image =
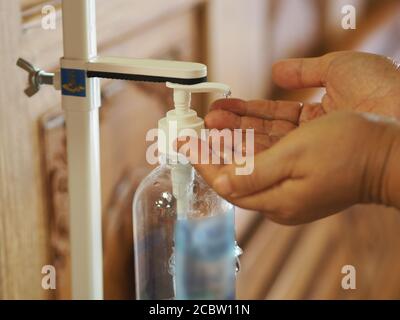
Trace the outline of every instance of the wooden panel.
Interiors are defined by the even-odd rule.
[[[0,299],[38,299],[48,297],[49,292],[42,289],[41,284],[42,276],[41,272],[42,266],[49,263],[47,230],[48,224],[45,213],[44,202],[40,191],[43,189],[38,150],[33,142],[33,137],[38,134],[36,123],[31,121],[28,106],[22,95],[25,78],[20,77],[20,73],[16,73],[15,63],[18,57],[19,49],[19,1],[0,0],[0,68],[3,74],[8,76],[6,81],[2,81],[2,87],[0,91]]]
[[[294,243],[301,233],[302,227],[291,227],[281,226],[264,218],[258,225],[251,237],[243,247],[244,252],[241,258],[241,270],[238,275],[237,288],[237,295],[239,299],[263,299],[268,290],[272,285],[287,257],[294,245]]]
[[[53,297],[52,292],[41,290],[41,267],[45,264],[54,264],[58,270],[56,298],[70,298],[68,206],[67,199],[64,125],[60,105],[60,93],[49,87],[44,87],[35,97],[27,98],[22,94],[27,75],[14,65],[19,55],[49,71],[55,69],[62,54],[62,31],[59,13],[59,1],[25,1],[21,2],[0,0],[1,23],[0,40],[1,66],[3,71],[13,75],[0,93],[0,118],[1,123],[0,150],[0,298],[42,298]],[[103,105],[100,112],[103,213],[104,218],[105,298],[133,298],[133,277],[131,203],[134,190],[144,173],[150,170],[144,159],[145,144],[144,133],[148,129],[156,126],[156,122],[172,104],[170,92],[162,85],[144,84],[104,80],[102,84]],[[129,56],[197,60],[200,44],[197,7],[203,0],[175,0],[167,2],[159,0],[142,1],[118,0],[112,1],[98,0],[97,18],[99,47],[99,53]],[[55,4],[58,11],[56,31],[43,30],[40,25],[42,3]]]
[[[104,232],[103,236],[104,250],[104,299],[131,299],[135,297],[134,265],[132,231],[132,201],[135,190],[142,179],[149,171],[142,168],[135,168],[126,170],[116,185],[112,198],[112,202],[108,204],[104,211],[103,228]]]
[[[326,13],[326,32],[325,36],[327,40],[327,50],[348,50],[349,48],[353,49],[359,46],[365,39],[370,37],[385,24],[391,20],[391,16],[396,15],[400,10],[400,3],[396,0],[392,0],[370,1],[366,0],[336,1],[331,0],[325,9],[331,11]],[[343,3],[354,5],[357,11],[357,29],[349,32],[348,30],[343,30],[340,23],[342,15],[339,9]],[[384,44],[380,43],[381,48],[385,48]]]
[[[236,0],[215,0],[208,3],[207,10],[207,61],[210,76],[213,80],[227,83],[231,85],[233,96],[245,99],[258,99],[265,96],[268,90],[271,56],[268,47],[270,40],[270,33],[268,21],[269,1],[259,0],[250,0],[246,1]]]
[[[400,282],[396,281],[398,277],[396,270],[400,270],[400,259],[398,254],[400,245],[400,211],[379,206],[369,205],[371,206],[357,206],[350,209],[342,218],[341,227],[342,232],[341,237],[343,240],[342,248],[347,251],[346,264],[351,264],[355,266],[357,271],[357,290],[340,290],[337,298],[350,299],[381,299],[385,298],[394,299],[400,299]]]
[[[41,146],[46,176],[46,196],[49,217],[51,254],[51,264],[57,269],[56,289],[52,298],[66,299],[70,298],[71,287],[70,274],[70,249],[69,236],[68,194],[68,182],[67,163],[66,142],[65,123],[63,114],[60,111],[56,112],[52,111],[45,115],[41,121]]]
[[[318,43],[321,33],[321,21],[320,17],[319,6],[327,1],[313,0],[273,0],[271,12],[271,40],[268,48],[271,52],[273,60],[296,56],[302,56],[310,52]]]
[[[22,10],[26,10],[33,7],[38,5],[43,4],[50,2],[49,0],[21,0],[21,8]]]
[[[255,226],[259,221],[262,215],[258,212],[243,209],[236,207],[235,210],[235,220],[236,234],[236,238],[240,246],[244,245],[248,237],[251,237],[251,233]]]
[[[333,236],[337,226],[334,219],[328,218],[305,226],[302,236],[295,244],[293,250],[287,258],[272,286],[266,295],[266,299],[301,299],[307,291],[309,285],[314,281],[320,265],[324,258],[325,254],[328,254],[331,245],[335,238]]]
[[[400,214],[398,210],[371,205],[355,206],[337,215],[307,225],[296,227],[288,227],[276,225],[266,219],[258,224],[258,228],[253,229],[253,236],[247,240],[241,261],[242,269],[238,277],[238,297],[244,299],[400,299],[400,289],[398,272],[400,265],[398,254],[400,247]],[[341,286],[341,282],[344,275],[341,271],[344,265],[353,265],[356,269],[356,290],[344,290]]]

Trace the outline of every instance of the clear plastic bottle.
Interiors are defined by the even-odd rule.
[[[228,86],[217,83],[204,83],[193,85],[182,85],[167,83],[168,87],[174,89],[174,97],[175,109],[168,112],[165,118],[159,120],[159,131],[166,135],[167,139],[158,139],[158,146],[160,157],[160,165],[149,174],[140,184],[135,194],[133,205],[136,293],[137,299],[235,299],[235,289],[236,257],[240,252],[235,242],[234,221],[234,207],[215,193],[195,171],[191,165],[181,159],[172,156],[173,152],[172,142],[179,136],[184,135],[183,130],[191,130],[198,135],[204,127],[204,122],[190,107],[191,92],[220,92],[226,94],[230,91]]]
[[[173,165],[168,164],[164,157],[161,165],[156,168],[143,180],[136,192],[133,205],[134,225],[136,292],[138,299],[235,299],[235,277],[236,267],[234,221],[234,207],[215,193],[191,167],[193,174],[192,183],[188,185],[187,193],[191,193],[185,218],[179,219],[177,212],[177,202],[173,194],[171,178],[171,172]]]

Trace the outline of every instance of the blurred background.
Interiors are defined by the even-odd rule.
[[[197,61],[208,64],[209,80],[231,84],[233,96],[245,99],[272,98],[317,101],[322,93],[317,89],[286,92],[275,87],[270,78],[271,63],[281,58],[319,55],[337,50],[357,50],[378,53],[400,59],[400,0],[204,0],[97,0],[98,54]],[[48,71],[54,71],[62,54],[62,34],[60,1],[40,0],[0,0],[0,68],[8,77],[0,93],[0,299],[67,299],[71,297],[69,243],[67,169],[64,117],[60,107],[60,94],[51,88],[44,88],[30,100],[22,94],[27,76],[14,65],[18,57],[22,57]],[[375,206],[357,206],[333,217],[299,227],[279,226],[255,212],[237,211],[237,239],[244,252],[237,284],[237,298],[245,299],[400,299],[400,213],[392,209]],[[104,80],[102,84],[102,106],[100,110],[102,195],[105,299],[134,299],[134,277],[131,204],[136,187],[151,168],[145,161],[145,135],[148,129],[156,127],[157,122],[172,105],[171,95],[164,85]],[[53,264],[57,271],[57,290],[42,290],[42,265]],[[42,9],[45,4],[56,7],[57,21],[55,30],[45,30],[41,27]],[[344,290],[341,286],[343,265],[353,265],[356,269],[356,290]],[[343,6],[349,4],[356,8],[356,30],[344,30],[341,25]],[[203,116],[212,97],[195,98],[193,104]]]

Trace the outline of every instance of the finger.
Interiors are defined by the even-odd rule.
[[[223,110],[212,110],[205,118],[205,123],[207,128],[213,128],[221,130],[225,128],[232,129],[254,129],[255,133],[272,135],[270,136],[282,137],[297,127],[294,123],[288,121],[282,120],[266,120],[258,117],[240,116],[236,114],[229,111]]]
[[[333,100],[328,94],[325,94],[322,98],[321,102],[323,110],[327,113],[332,111],[337,110],[337,109]]]
[[[213,154],[212,150],[208,147],[208,143],[200,139],[192,137],[186,137],[185,139],[179,138],[174,145],[175,150],[181,154],[187,157],[193,166],[209,185],[211,186],[213,180],[223,165],[221,164],[214,164],[209,160],[212,159]]]
[[[264,134],[255,134],[253,144],[254,142],[254,154],[256,154],[265,150],[273,146],[280,138],[278,137],[271,136]],[[243,156],[247,155],[249,149],[247,143],[247,139],[245,134],[242,134],[242,140],[238,142],[239,141],[234,141],[234,144],[235,143],[233,147],[235,154],[240,152]]]
[[[259,211],[268,212],[272,214],[279,212],[282,206],[282,203],[286,202],[291,195],[284,192],[285,188],[283,185],[290,183],[290,180],[285,180],[284,182],[278,183],[272,187],[267,189],[264,189],[258,192],[240,197],[232,198],[232,203],[242,208]]]
[[[266,135],[259,134],[255,134],[254,137],[255,154],[261,151],[269,148],[273,146],[280,138],[278,137]],[[247,144],[246,138],[245,140],[244,138],[244,143]]]
[[[247,142],[247,136],[244,131],[240,136],[235,136],[233,130],[230,130],[230,134],[223,136],[222,134],[214,135],[214,131],[210,131],[210,134],[208,140],[209,148],[216,148],[216,143],[219,143],[219,148],[222,155],[221,159],[227,159],[228,156],[227,153],[236,154],[236,153],[241,154],[244,156],[247,154],[248,149]],[[273,136],[270,136],[266,134],[254,134],[254,153],[258,153],[270,147],[277,142],[281,138]],[[223,130],[229,130],[228,128]]]
[[[223,196],[235,198],[256,193],[261,190],[269,188],[290,176],[293,165],[293,161],[296,157],[297,150],[286,143],[282,144],[276,144],[275,146],[256,155],[251,160],[248,156],[245,160],[249,163],[254,159],[254,169],[250,174],[244,175],[237,175],[237,165],[227,165],[221,168],[214,180],[212,185],[215,190]]]
[[[276,62],[272,68],[272,77],[275,83],[279,86],[286,89],[294,89],[314,87],[321,87],[325,85],[328,71],[332,61],[337,57],[337,53],[335,54],[329,54],[315,58],[311,58],[289,59]]]
[[[234,129],[239,128],[240,122],[240,116],[232,112],[224,110],[212,110],[206,115],[204,119],[205,123],[205,126],[210,129],[216,128],[215,129],[221,130],[225,128]]]
[[[298,122],[301,109],[301,103],[293,101],[284,101],[262,100],[254,100],[246,101],[239,99],[221,99],[213,102],[210,108],[212,110],[226,110],[241,116],[255,117],[268,120],[285,120],[297,124]]]
[[[244,114],[246,109],[245,107],[246,101],[236,98],[224,98],[213,101],[210,106],[210,110],[214,110],[219,109],[227,110],[237,114],[242,115]]]
[[[208,147],[212,150],[212,154],[218,155],[222,163],[226,163],[225,159],[231,159],[233,155],[235,148],[235,139],[238,140],[233,130],[231,130],[226,128],[222,130],[211,129],[207,138]],[[242,135],[239,136],[242,138]]]
[[[299,123],[302,124],[320,117],[326,113],[321,103],[305,103],[303,107],[300,117]]]
[[[273,144],[259,143],[255,143],[254,146],[254,154],[257,154],[271,147],[272,145]],[[244,155],[247,155],[247,153],[245,149],[244,151]],[[244,150],[246,147],[245,145]]]
[[[254,156],[254,154],[261,152],[269,148],[278,141],[280,138],[263,134],[254,134],[254,140],[251,140],[252,146],[248,146],[248,138],[246,133],[242,133],[241,135],[235,135],[232,130],[230,135],[223,136],[219,134],[213,134],[212,130],[208,138],[208,147],[212,150],[212,154],[216,157],[218,154],[221,164],[231,164],[238,155],[243,156]]]
[[[232,203],[240,207],[247,209],[261,211],[265,213],[273,221],[281,224],[290,225],[294,225],[304,223],[313,220],[306,208],[307,206],[304,202],[306,199],[304,190],[308,189],[309,185],[305,180],[299,179],[288,179],[271,188],[245,197],[233,199]]]

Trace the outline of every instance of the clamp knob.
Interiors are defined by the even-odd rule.
[[[49,73],[42,70],[34,66],[29,62],[21,58],[18,58],[16,65],[28,72],[28,87],[24,91],[27,96],[30,97],[37,93],[39,91],[42,84],[53,85],[54,83],[54,73]]]

